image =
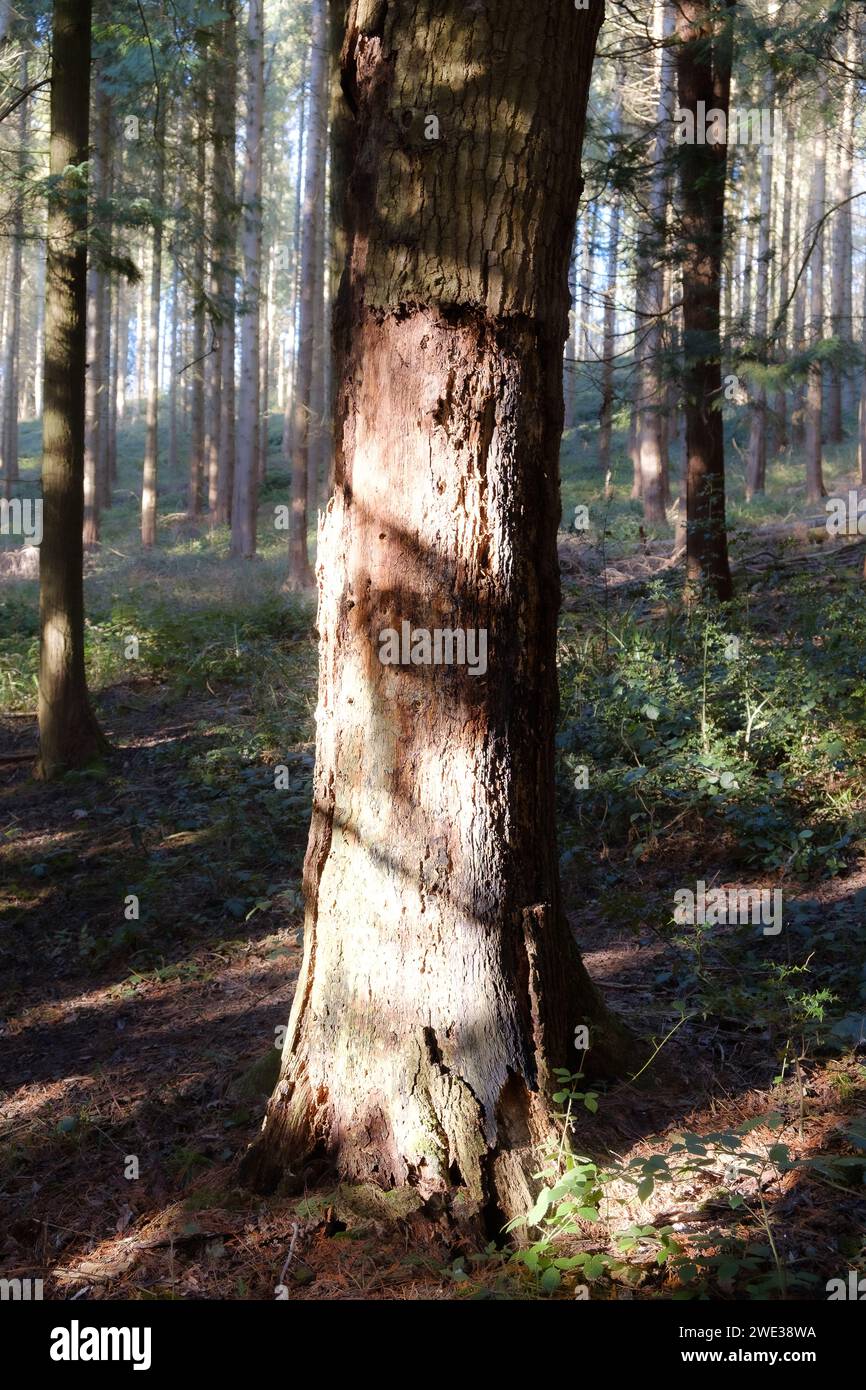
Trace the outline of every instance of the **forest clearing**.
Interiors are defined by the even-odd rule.
[[[678,1305],[680,1323],[750,1322],[749,1304],[813,1305],[862,1298],[866,1246],[866,12],[851,0],[654,0],[650,5],[431,1],[227,0],[0,4],[0,265],[0,809],[0,1286],[5,1300],[98,1303],[536,1300]]]

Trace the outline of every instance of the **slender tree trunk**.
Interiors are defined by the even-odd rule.
[[[563,363],[564,383],[564,429],[574,428],[577,399],[577,390],[579,314],[578,297],[580,230],[582,218],[579,214],[575,230],[572,248],[569,259],[569,289],[570,297],[569,330],[566,340]]]
[[[193,261],[193,317],[191,379],[191,426],[187,512],[190,519],[197,519],[202,512],[205,471],[205,363],[206,341],[205,283],[206,261],[205,234],[205,196],[206,188],[208,120],[207,47],[202,40],[198,46],[198,69],[195,82],[196,124],[195,134],[196,202],[194,218],[198,233]]]
[[[210,319],[208,326],[208,341],[204,366],[204,441],[203,446],[204,470],[207,486],[207,502],[211,527],[218,523],[219,481],[219,446],[221,411],[222,362],[221,344],[222,324],[216,316]],[[210,193],[206,200],[206,222],[209,226],[209,241],[211,249],[208,282],[209,302],[218,306],[222,284],[219,242],[221,238],[220,213],[217,204],[216,188],[218,163],[228,157],[228,152],[218,148],[214,138],[208,178]],[[219,92],[214,90],[214,118]],[[219,55],[213,54],[214,59],[219,63]]]
[[[43,454],[42,477],[44,534],[40,550],[40,660],[38,702],[40,753],[35,775],[48,778],[87,764],[106,747],[89,704],[84,665],[83,520],[84,426],[86,351],[87,214],[77,175],[68,174],[88,158],[91,8],[89,0],[54,0],[52,39],[52,77],[50,103],[50,173],[56,180],[49,194],[47,244]]]
[[[619,232],[619,204],[617,200],[613,208],[608,249],[608,284],[605,294],[602,393],[599,440],[599,460],[602,472],[606,475],[611,466],[611,450],[614,396],[614,364],[616,349],[615,325],[616,321],[616,293]]]
[[[673,49],[669,45],[674,25],[674,8],[664,0],[656,0],[662,14],[659,28],[666,44],[662,51],[656,117],[657,134],[654,144],[649,191],[647,218],[638,236],[638,304],[642,340],[639,357],[639,402],[636,439],[645,522],[650,526],[662,525],[666,520],[667,486],[667,461],[664,455],[663,415],[665,398],[662,376],[662,316],[664,293],[664,262],[668,177],[667,160],[674,101]]]
[[[758,209],[757,264],[755,294],[754,349],[761,367],[768,364],[767,332],[768,328],[770,247],[772,224],[773,147],[769,140],[761,146],[760,178]],[[767,391],[765,381],[759,380],[752,388],[750,431],[746,464],[746,501],[765,493],[767,457]],[[763,106],[773,117],[775,89],[772,73],[768,73],[764,80]],[[775,4],[769,4],[769,18],[771,25],[775,16]]]
[[[243,209],[244,313],[241,325],[241,364],[231,537],[232,554],[246,559],[255,555],[258,494],[260,299],[262,232],[262,143],[264,60],[263,0],[250,0],[247,35],[247,124],[242,201]]]
[[[173,480],[177,477],[179,460],[178,397],[178,375],[179,307],[178,301],[180,280],[179,262],[175,253],[172,262],[170,336],[169,363],[169,424],[168,469],[169,477]]]
[[[844,53],[849,72],[845,81],[843,102],[836,134],[837,153],[835,195],[837,209],[833,215],[831,305],[832,336],[840,343],[850,344],[852,340],[851,306],[852,250],[852,207],[851,203],[854,144],[854,116],[857,51],[857,32],[853,22],[848,31]],[[828,386],[827,436],[831,443],[840,443],[843,439],[843,372],[839,362],[832,364]]]
[[[11,266],[9,272],[10,315],[5,338],[6,346],[4,378],[3,435],[3,468],[6,498],[11,497],[13,484],[19,479],[18,425],[19,415],[19,372],[21,325],[22,263],[24,228],[24,178],[27,162],[28,126],[28,101],[24,101],[18,108],[17,131],[17,165],[20,186],[15,190],[11,234]],[[21,58],[20,77],[22,88],[27,86],[27,57]]]
[[[260,332],[261,336],[260,359],[259,408],[260,420],[257,469],[260,483],[266,479],[269,441],[270,397],[270,369],[271,363],[274,281],[274,257],[269,249],[263,256],[268,268],[260,311]]]
[[[223,62],[222,79],[223,100],[215,114],[215,131],[224,150],[224,157],[217,172],[220,176],[217,192],[222,212],[220,229],[221,247],[220,290],[221,326],[220,331],[221,379],[218,453],[219,467],[216,524],[225,526],[230,522],[235,464],[235,360],[237,203],[235,162],[238,71],[237,23],[234,0],[228,5],[222,41]]]
[[[315,327],[317,223],[320,205],[319,184],[323,168],[323,116],[327,87],[325,0],[312,0],[311,21],[310,93],[308,112],[308,138],[301,237],[300,302],[298,340],[298,367],[294,395],[292,482],[289,546],[289,587],[299,590],[311,587],[314,582],[307,546],[308,514],[308,464]]]
[[[795,138],[790,115],[785,116],[785,153],[784,172],[778,201],[782,209],[780,248],[777,266],[779,311],[782,316],[777,339],[777,361],[782,364],[787,360],[788,350],[787,326],[790,314],[784,309],[789,295],[789,266],[791,242],[792,208],[795,201],[794,166],[794,150]],[[781,385],[775,392],[773,407],[773,453],[779,453],[788,447],[787,392]]]
[[[105,332],[104,291],[105,272],[99,265],[100,251],[91,244],[87,284],[87,367],[84,495],[85,499],[84,530],[84,546],[89,549],[98,545],[100,533],[100,516],[104,488],[100,475],[105,456],[103,445],[104,413],[101,407],[106,384],[104,377],[104,336]],[[94,206],[103,204],[106,192],[108,151],[110,131],[107,91],[103,79],[95,83],[93,110],[92,196]],[[92,207],[91,216],[101,226],[105,213],[100,205],[98,212]]]
[[[148,246],[146,237],[143,237],[141,251],[141,273],[138,283],[136,321],[135,352],[135,419],[140,419],[146,394],[146,294],[149,281],[148,270]]]
[[[324,304],[326,260],[325,246],[326,188],[325,136],[323,131],[321,143],[321,160],[317,183],[316,242],[314,262],[313,353],[311,380],[307,470],[307,489],[308,513],[316,511],[321,468],[325,405],[324,358]]]
[[[801,266],[806,255],[808,225],[808,178],[805,169],[804,150],[798,150],[796,187],[797,199],[797,229],[795,265]],[[806,273],[801,273],[794,299],[792,332],[794,351],[800,356],[806,349],[806,316],[808,277]],[[805,387],[802,381],[798,381],[793,391],[791,421],[792,444],[797,450],[805,445]]]
[[[101,320],[101,328],[98,336],[101,354],[97,408],[99,416],[99,450],[97,462],[97,479],[100,509],[110,510],[112,503],[111,448],[111,411],[110,406],[112,339],[112,280],[109,272],[101,274],[99,288],[100,298],[98,307]],[[104,136],[105,147],[103,195],[107,202],[113,194],[113,167],[111,141],[111,127],[112,107],[110,100],[106,100],[106,107],[103,117],[105,129]],[[112,214],[109,206],[104,216],[103,225],[107,249],[110,254],[113,247]]]
[[[741,291],[741,300],[739,320],[739,334],[742,346],[750,344],[753,334],[753,277],[756,248],[755,244],[754,207],[754,193],[751,187],[751,168],[745,176],[742,190],[743,200],[742,271],[740,279]]]
[[[824,226],[819,226],[825,211],[826,193],[826,134],[822,117],[815,143],[807,246],[814,240],[810,263],[810,346],[815,349],[824,337]],[[826,494],[822,471],[824,372],[822,361],[815,359],[809,366],[806,399],[806,474],[807,500],[811,503],[819,502]]]
[[[159,360],[162,251],[162,222],[159,215],[153,228],[148,337],[150,366],[146,418],[146,434],[143,470],[141,520],[141,542],[143,547],[150,548],[156,543],[157,533],[158,466]],[[162,208],[165,185],[165,149],[166,113],[162,105],[159,111],[154,138],[155,187],[154,196],[157,207]]]
[[[36,420],[40,420],[43,412],[44,325],[45,273],[45,250],[44,239],[40,238],[36,245],[37,263],[35,299],[36,324],[35,339],[33,387],[33,415]]]
[[[302,70],[298,122],[298,136],[297,167],[295,183],[295,208],[293,242],[294,263],[290,320],[289,351],[291,365],[290,386],[286,397],[281,448],[284,463],[290,463],[293,457],[294,397],[297,385],[297,328],[300,299],[301,271],[301,235],[303,202],[302,187],[306,141],[306,102],[307,56],[305,52]]]
[[[592,296],[595,276],[596,248],[598,230],[599,208],[598,200],[594,199],[587,209],[583,230],[584,239],[581,277],[580,356],[584,363],[589,363],[593,355],[594,339],[592,323]]]
[[[457,1224],[497,1234],[504,1218],[525,1213],[539,1146],[554,1133],[555,1068],[576,1069],[575,1026],[591,1025],[588,1070],[610,1073],[622,1060],[618,1038],[589,981],[564,917],[558,881],[554,801],[556,683],[558,459],[563,410],[561,360],[568,316],[567,261],[579,189],[578,160],[600,3],[584,13],[557,0],[415,3],[351,7],[343,53],[344,85],[355,110],[355,148],[348,194],[350,254],[337,316],[339,376],[335,486],[321,532],[319,625],[321,648],[315,807],[304,873],[307,901],[305,951],[278,1082],[260,1138],[245,1160],[243,1175],[264,1188],[319,1152],[347,1179],[410,1189]],[[382,664],[382,632],[403,623],[489,634],[487,673]],[[472,68],[473,102],[453,88],[451,73]],[[439,112],[440,140],[427,148],[423,113]],[[420,113],[401,128],[392,112]]]
[[[724,208],[727,159],[726,144],[680,144],[679,148],[681,205],[684,348],[683,378],[688,462],[687,493],[687,585],[690,596],[705,590],[722,602],[733,593],[728,559],[725,508],[725,461],[721,390],[720,291],[724,236]],[[681,0],[677,10],[679,107],[698,122],[698,101],[706,102],[704,110],[720,110],[728,117],[732,48],[730,1],[727,15],[712,11],[707,0]]]
[[[118,363],[117,369],[115,413],[115,432],[119,433],[121,429],[125,427],[127,419],[127,396],[129,368],[130,310],[130,296],[129,287],[126,282],[122,281],[119,288],[120,306],[120,323],[117,352]],[[117,461],[115,452],[113,480],[117,479]]]
[[[232,501],[235,467],[235,325],[233,305],[230,314],[224,324],[221,344],[222,374],[220,433],[220,469],[218,511],[218,525],[225,525],[231,522]]]
[[[120,276],[115,283],[111,307],[111,350],[107,391],[107,409],[108,431],[106,471],[107,477],[107,499],[110,506],[113,495],[113,486],[117,477],[117,443],[118,409],[120,376],[125,369],[125,356],[121,359],[121,352],[126,350],[121,338],[122,306],[124,295],[124,282]]]

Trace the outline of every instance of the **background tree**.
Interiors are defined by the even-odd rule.
[[[241,367],[238,403],[238,430],[232,513],[232,553],[248,559],[255,553],[259,463],[258,442],[261,423],[259,411],[260,383],[260,302],[262,235],[262,143],[264,59],[263,0],[250,0],[247,33],[247,96],[246,147],[242,195],[244,284],[241,329]]]
[[[49,199],[47,246],[44,396],[45,411],[42,479],[44,531],[40,555],[40,660],[38,706],[40,751],[37,774],[45,779],[90,762],[105,746],[90,706],[84,668],[83,544],[82,540],[86,340],[87,184],[81,171],[88,158],[91,35],[90,0],[55,0],[52,35],[50,172],[55,181]]]
[[[683,385],[687,459],[687,582],[693,589],[706,590],[722,601],[731,597],[732,589],[727,550],[725,506],[725,454],[721,399],[720,287],[723,253],[727,144],[694,142],[678,146],[684,341]],[[690,115],[696,129],[702,112],[719,111],[728,116],[733,42],[731,0],[683,0],[677,9],[676,31],[679,42],[676,59],[680,109]]]

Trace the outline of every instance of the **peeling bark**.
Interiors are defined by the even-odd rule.
[[[323,1154],[342,1176],[385,1186],[413,1185],[432,1209],[491,1231],[526,1209],[538,1145],[552,1133],[552,1068],[577,1066],[573,1029],[591,1025],[591,1070],[611,1075],[623,1060],[624,1039],[589,982],[562,911],[554,818],[554,734],[556,711],[558,452],[563,414],[561,365],[568,320],[568,257],[580,186],[578,161],[600,5],[585,13],[551,0],[528,7],[520,0],[350,5],[342,58],[343,87],[355,116],[347,198],[348,259],[336,312],[337,384],[334,490],[322,520],[318,555],[320,671],[313,817],[305,865],[305,951],[278,1082],[260,1137],[241,1166],[246,1180],[266,1188]],[[488,671],[474,676],[467,666],[383,665],[379,634],[405,620],[417,627],[486,630]],[[425,139],[426,117],[439,120],[439,139]]]

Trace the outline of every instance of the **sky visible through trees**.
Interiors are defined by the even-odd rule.
[[[539,1300],[686,1307],[695,1339],[748,1301],[810,1306],[784,1349],[809,1360],[811,1305],[865,1298],[866,1037],[866,8],[854,0],[292,0],[0,0],[0,1049],[3,1059],[0,1298],[11,1300]],[[689,1338],[670,1321],[671,1365]]]

